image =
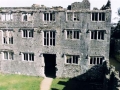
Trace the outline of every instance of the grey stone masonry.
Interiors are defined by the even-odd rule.
[[[32,5],[32,7],[1,7],[0,10],[0,70],[2,73],[23,74],[25,75],[40,76],[44,77],[50,71],[57,77],[72,77],[83,74],[84,73],[93,66],[97,64],[102,64],[103,60],[109,60],[109,47],[110,43],[111,15],[111,10],[110,8],[102,10],[90,10],[90,4],[88,0],[83,0],[82,2],[74,3],[69,6],[69,9],[63,8],[59,6],[50,8],[43,5]],[[53,60],[55,55],[55,65],[51,64],[52,58]],[[46,57],[47,55],[51,57],[53,58]],[[47,61],[45,63],[45,57]]]

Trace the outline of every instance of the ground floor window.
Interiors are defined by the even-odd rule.
[[[5,51],[4,50],[3,55],[4,60],[13,60],[13,52]]]
[[[23,60],[26,61],[34,61],[34,53],[23,53]]]
[[[78,64],[78,62],[79,56],[77,55],[66,55],[66,63],[69,64]]]
[[[100,64],[102,64],[104,57],[100,56],[95,57],[97,56],[91,56],[90,59],[90,64],[97,64],[95,65]]]

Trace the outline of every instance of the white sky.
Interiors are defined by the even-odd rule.
[[[83,0],[0,0],[0,7],[29,7],[33,4],[35,4],[44,5],[48,7],[57,6],[61,6],[65,8],[67,8],[67,6],[74,2],[80,2]],[[118,17],[117,12],[117,11],[120,7],[120,0],[109,0],[111,1],[112,13],[112,22],[116,22],[120,17]],[[99,9],[104,5],[106,4],[108,0],[89,0],[91,4],[91,9],[93,9],[93,7],[97,7]]]

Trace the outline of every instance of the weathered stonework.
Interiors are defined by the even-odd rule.
[[[45,69],[44,54],[52,54],[56,55],[56,63],[55,67],[57,68],[56,73],[55,73],[57,77],[72,77],[85,73],[89,68],[93,66],[94,65],[90,65],[90,56],[100,56],[104,57],[105,60],[109,60],[109,51],[110,35],[110,31],[111,25],[110,27],[111,17],[111,9],[99,10],[90,10],[90,4],[87,0],[83,0],[83,3],[82,1],[83,6],[80,6],[79,3],[73,3],[71,6],[71,10],[68,10],[61,7],[57,7],[49,8],[44,6],[34,5],[31,7],[1,7],[0,16],[0,47],[1,52],[0,55],[0,71],[4,73],[12,73],[29,75],[38,76],[45,76]],[[51,31],[55,30],[55,46],[45,46],[44,43],[44,31],[47,31],[45,30]],[[3,31],[6,30],[10,30],[8,29],[12,29],[14,34],[13,35],[13,44],[3,44]],[[97,40],[91,39],[91,31],[93,30],[98,30],[96,31],[104,30],[104,40]],[[92,21],[92,15],[90,15],[94,12],[101,12],[105,13],[105,21]],[[69,30],[77,30],[75,29],[79,30],[79,39],[66,39],[67,36],[66,31]],[[66,64],[66,55],[77,55],[79,56],[78,63],[76,64]],[[34,34],[33,38],[23,38],[22,35],[22,30],[25,29],[34,29]],[[22,60],[22,55],[23,52],[30,53],[34,53],[34,61],[26,61]],[[43,13],[55,13],[55,21],[44,21]],[[4,51],[10,51],[14,52],[14,60],[4,60],[4,59],[3,55]],[[34,18],[30,21],[22,21],[22,13],[32,13]],[[2,21],[2,14],[5,13],[12,13],[13,15],[13,20],[11,21]],[[77,14],[78,21],[73,21],[77,19],[74,18],[72,21],[67,20],[67,15],[65,14],[69,12],[71,13],[76,12],[79,14]],[[76,5],[75,7],[73,6]]]

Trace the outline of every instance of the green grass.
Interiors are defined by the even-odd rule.
[[[55,78],[52,83],[51,86],[51,90],[63,90],[63,89],[66,85],[68,80],[69,82],[69,79],[67,78],[63,79],[57,78]]]
[[[20,75],[16,75],[10,74],[12,75],[8,74],[0,74],[0,90],[40,90],[40,84],[43,78],[31,76]]]

